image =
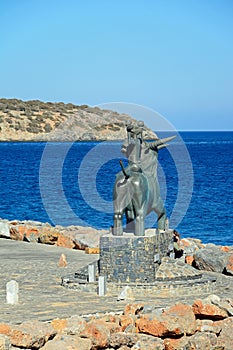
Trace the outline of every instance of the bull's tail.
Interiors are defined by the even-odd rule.
[[[130,177],[126,172],[123,164],[122,160],[119,161],[120,163],[121,168],[126,180]]]

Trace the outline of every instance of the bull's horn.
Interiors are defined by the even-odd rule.
[[[167,142],[168,142],[174,139],[176,136],[172,136],[170,137],[169,137],[161,139],[156,140],[152,142],[153,146],[156,146],[157,147],[166,143]]]
[[[167,144],[162,144],[158,146],[157,147],[158,151],[159,150],[161,149],[169,146],[169,144],[165,143]]]
[[[158,144],[163,144],[172,140],[177,137],[176,136],[176,135],[173,136],[165,138],[158,140],[161,142]]]

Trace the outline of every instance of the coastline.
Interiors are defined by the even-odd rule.
[[[84,250],[88,248],[99,249],[99,240],[101,236],[109,234],[109,230],[103,229],[98,230],[90,226],[64,226],[58,225],[54,226],[46,222],[42,222],[30,220],[9,220],[0,218],[0,238],[4,238],[31,243],[35,243],[53,245],[60,247],[78,250]],[[199,239],[190,237],[188,238],[181,238],[180,243],[184,254],[182,260],[198,269],[204,269],[202,265],[195,260],[195,256],[198,257],[203,250],[208,255],[210,250],[215,252],[215,260],[220,259],[221,261],[221,255],[223,260],[220,267],[210,266],[204,266],[209,271],[226,273],[233,274],[233,265],[231,266],[231,258],[233,263],[233,246],[219,245],[211,243],[204,243]],[[229,272],[226,270],[229,264]],[[149,231],[156,229],[147,229]]]

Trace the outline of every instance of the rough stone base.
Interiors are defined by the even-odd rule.
[[[160,260],[163,256],[167,256],[171,250],[172,238],[172,232],[168,231],[156,233],[156,230],[147,230],[145,236],[135,236],[132,234],[124,233],[123,236],[105,235],[100,238],[100,275],[105,275],[108,282],[121,283],[129,283],[133,282],[150,283],[155,281],[155,272],[156,262]]]
[[[191,278],[184,275],[182,279],[170,278],[172,279],[156,279],[156,281],[152,283],[142,283],[138,282],[132,283],[111,283],[111,282],[107,284],[107,296],[117,296],[125,286],[129,286],[132,290],[133,294],[136,298],[145,298],[153,296],[154,297],[156,296],[161,299],[165,298],[180,297],[186,297],[196,295],[204,295],[212,293],[217,293],[216,286],[216,277],[213,276],[206,273],[203,275],[195,278]],[[98,292],[98,282],[92,283],[88,283],[87,280],[81,280],[77,278],[73,275],[69,275],[62,278],[62,283],[60,284],[64,287],[82,292],[89,292],[97,294]],[[227,289],[227,286],[223,287]]]

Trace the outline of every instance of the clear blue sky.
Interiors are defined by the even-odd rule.
[[[233,130],[233,0],[227,0],[120,0],[116,1],[102,0],[0,0],[0,97],[19,98],[24,100],[35,99],[46,101],[59,101],[93,105],[108,102],[125,102],[141,104],[157,111],[166,117],[179,130],[208,130],[217,129]]]

